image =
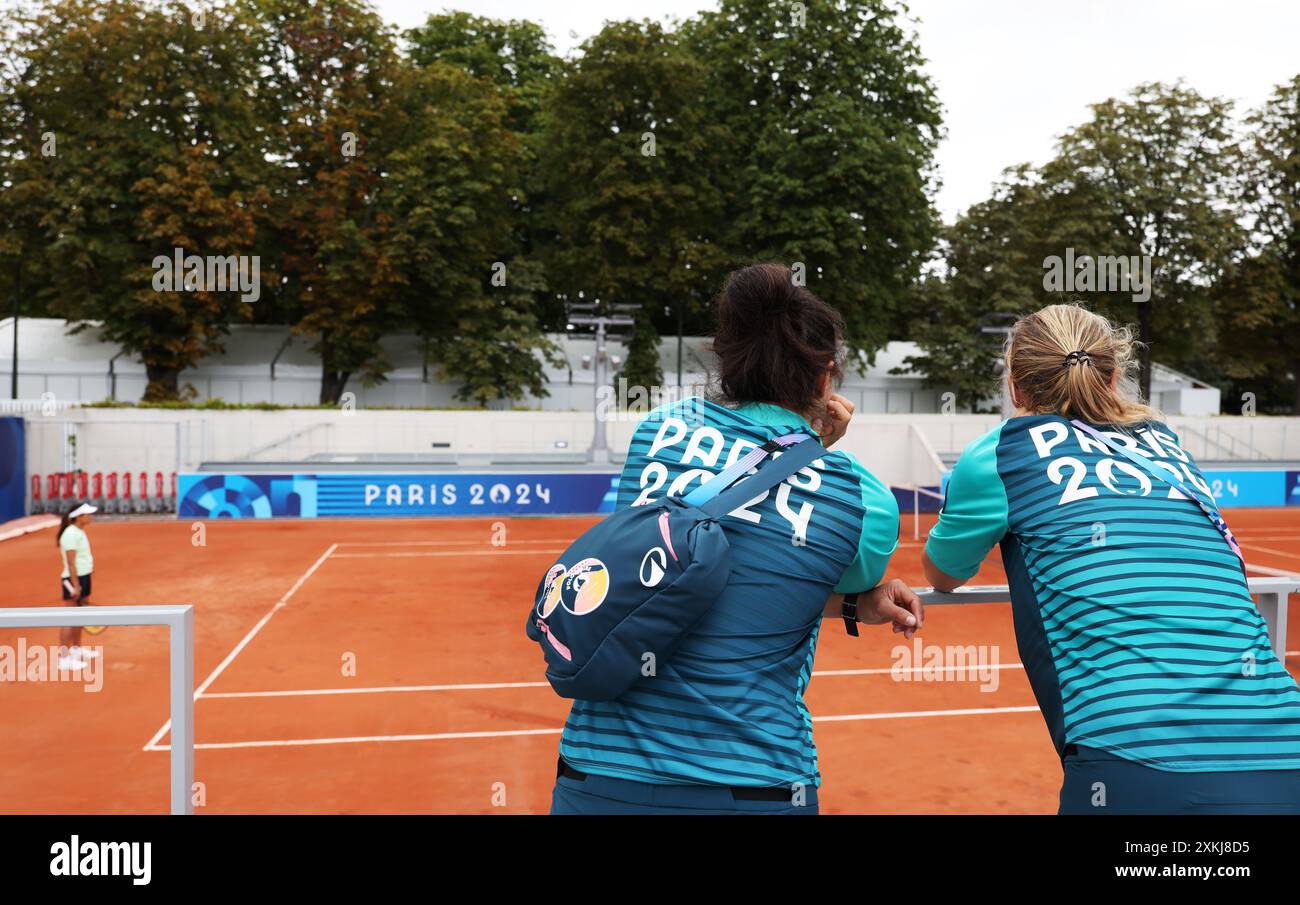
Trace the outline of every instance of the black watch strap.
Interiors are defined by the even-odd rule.
[[[844,620],[847,632],[851,636],[855,637],[859,636],[857,602],[859,594],[855,593],[853,594],[845,595],[841,607],[841,615]]]

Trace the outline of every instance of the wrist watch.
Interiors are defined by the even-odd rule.
[[[859,593],[852,593],[854,594],[845,595],[841,607],[841,615],[844,620],[847,632],[850,636],[859,637],[859,632],[857,624],[858,620],[858,613],[857,604]]]

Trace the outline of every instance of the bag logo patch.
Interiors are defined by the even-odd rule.
[[[554,564],[546,575],[542,600],[538,607],[538,614],[545,619],[559,606],[576,617],[586,615],[597,609],[605,601],[609,588],[609,572],[604,563],[597,558],[587,558],[566,569],[563,563]]]
[[[665,574],[667,555],[662,547],[655,547],[647,551],[640,565],[639,576],[641,584],[645,587],[652,588],[658,585],[663,579]]]
[[[545,579],[541,603],[537,607],[538,615],[544,618],[548,618],[560,603],[560,581],[566,573],[566,567],[561,563],[557,563],[550,568]]]

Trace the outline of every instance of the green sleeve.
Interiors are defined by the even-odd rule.
[[[975,575],[988,552],[999,542],[1008,530],[1008,502],[1005,489],[997,468],[997,451],[1002,425],[968,445],[953,469],[947,485],[944,504],[937,523],[930,533],[925,548],[928,558],[945,574],[964,581]]]
[[[844,452],[858,478],[864,510],[863,524],[856,555],[834,589],[834,593],[847,594],[869,590],[881,583],[890,558],[897,546],[899,533],[899,511],[897,502],[890,488],[867,469],[851,454]]]

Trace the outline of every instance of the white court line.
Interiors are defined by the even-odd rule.
[[[411,742],[549,735],[560,735],[563,729],[544,729],[438,733],[407,735],[333,737],[309,739],[266,740],[239,742],[195,743],[195,748],[204,750],[376,743]],[[982,708],[874,713],[813,717],[813,722],[833,722],[954,716],[1038,712],[1038,706]],[[171,746],[159,746],[153,750],[169,750]]]
[[[1295,572],[1247,563],[1246,568],[1248,571],[1255,572],[1268,576],[1277,577],[1300,578]]]
[[[1273,548],[1260,546],[1256,544],[1251,547],[1252,551],[1260,551],[1274,555],[1292,559],[1300,560],[1300,555],[1290,552],[1279,550]]]
[[[982,669],[1004,670],[1009,669],[1023,669],[1023,664],[1014,661],[1014,663],[978,665],[964,665],[940,667],[908,667],[896,669],[892,667],[863,669],[856,669],[813,671],[812,677],[820,677],[880,675],[899,673],[914,673],[965,671],[972,672]]]
[[[899,712],[874,713],[813,717],[813,722],[830,722],[911,718],[919,718],[968,715],[978,715],[1008,713],[1022,713],[1039,712],[1039,706],[1027,706],[1001,707]]]
[[[383,686],[344,688],[299,689],[275,691],[258,691],[207,693],[203,695],[204,700],[322,696],[360,694],[451,692],[474,690],[489,690],[531,688],[549,688],[549,682],[514,682]],[[893,667],[879,668],[814,671],[812,677],[847,677],[894,674]],[[984,669],[1007,670],[1019,670],[1024,668],[1022,663],[987,664]],[[935,671],[949,672],[959,670],[976,671],[980,667],[966,666],[934,667]],[[922,673],[933,668],[927,667],[909,667],[898,670],[905,673]],[[1300,651],[1285,651],[1286,657],[1300,657]]]
[[[199,700],[207,689],[221,674],[267,623],[278,610],[282,609],[304,583],[336,549],[337,544],[332,544],[273,606],[245,636],[194,692],[194,701]],[[156,744],[171,728],[170,717],[146,745],[143,750],[165,750]]]
[[[341,688],[298,689],[275,691],[256,691],[213,693],[204,693],[203,699],[239,699],[397,693],[427,693],[530,688],[550,688],[549,683],[541,681],[521,681],[513,682],[380,686]],[[813,671],[812,677],[849,677],[893,674],[897,671],[893,667]],[[960,670],[977,671],[981,666],[948,666],[944,667],[910,667],[898,669],[897,672],[915,674],[930,671],[947,673]],[[1023,664],[1017,663],[987,664],[982,669],[1007,670],[1023,670]],[[1300,656],[1300,651],[1286,651],[1286,657]]]
[[[303,689],[280,691],[263,691],[208,693],[204,695],[204,699],[220,699],[286,697],[355,694],[458,691],[465,690],[484,690],[539,687],[544,688],[550,687],[548,682],[504,682],[502,683],[482,683],[348,688]]]
[[[560,735],[563,729],[547,729],[438,733],[411,735],[332,737],[308,739],[263,740],[240,742],[196,743],[194,749],[230,749],[372,743],[449,740],[544,735]],[[159,746],[153,750],[171,750],[169,746]]]
[[[463,556],[483,555],[488,556],[515,555],[550,555],[556,552],[563,551],[564,547],[560,546],[554,546],[549,548],[526,550],[510,550],[500,549],[410,552],[336,553],[333,558],[338,559],[363,558],[409,558]]]
[[[383,686],[352,688],[297,689],[278,691],[256,691],[213,693],[204,693],[204,699],[230,699],[288,697],[425,692],[445,692],[531,688],[550,688],[549,682],[515,682]],[[896,670],[892,667],[880,668],[813,671],[812,677],[849,677],[893,674],[897,672],[913,674],[930,672],[977,671],[981,666],[948,666],[944,667],[909,667]],[[981,668],[998,670],[1024,669],[1021,663],[988,664]]]

